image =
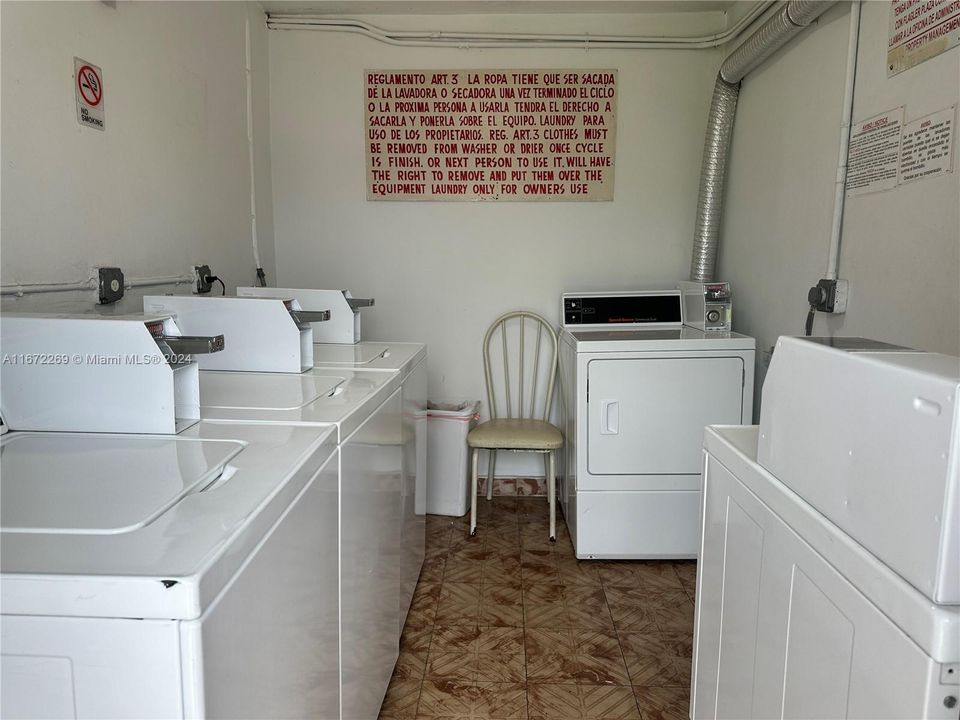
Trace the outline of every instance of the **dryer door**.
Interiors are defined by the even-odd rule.
[[[591,475],[700,475],[704,426],[714,424],[741,424],[744,364],[741,357],[697,357],[667,358],[594,359],[588,363],[589,388],[588,405],[588,468]]]

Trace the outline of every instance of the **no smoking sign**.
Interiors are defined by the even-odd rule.
[[[103,78],[101,68],[75,56],[74,80],[77,108],[77,119],[80,124],[100,130],[105,130],[104,96]]]

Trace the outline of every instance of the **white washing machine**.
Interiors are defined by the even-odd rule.
[[[23,718],[336,717],[339,712],[337,560],[327,549],[337,542],[338,447],[334,428],[198,421],[197,364],[172,350],[202,339],[182,337],[169,317],[4,316],[1,325],[5,352],[18,356],[64,357],[66,361],[3,366],[2,410],[11,430],[0,438],[0,677],[3,687],[0,716]],[[111,421],[127,432],[90,433]],[[75,432],[32,432],[54,427]],[[99,398],[96,414],[87,404]]]
[[[698,553],[702,439],[705,425],[721,423],[734,424],[751,421],[755,339],[734,333],[702,330],[683,325],[681,291],[639,291],[611,293],[567,293],[562,297],[564,321],[560,338],[560,360],[565,438],[565,461],[560,496],[566,521],[578,558],[640,559],[647,558],[695,558]]]
[[[316,369],[300,374],[200,371],[201,418],[234,421],[333,427],[340,448],[339,513],[341,716],[344,720],[376,719],[399,653],[402,566],[404,556],[401,533],[401,490],[403,445],[399,372],[357,373],[351,371]],[[337,544],[330,545],[331,554],[337,554]]]
[[[765,383],[760,427],[711,427],[706,434],[702,555],[698,564],[692,718],[957,718],[960,701],[960,596],[957,576],[960,559],[960,358],[915,351],[857,338],[786,338],[779,338]]]
[[[357,299],[348,291],[298,288],[238,287],[237,294],[242,297],[291,298],[307,313],[329,313],[329,319],[312,323],[313,335],[313,363],[315,367],[363,372],[400,372],[403,425],[404,467],[402,488],[401,531],[401,546],[404,553],[399,623],[402,630],[423,562],[425,550],[426,480],[427,435],[426,430],[427,392],[427,353],[425,345],[416,343],[361,341],[361,309],[374,306],[374,299]]]
[[[425,345],[417,343],[387,343],[364,341],[352,345],[315,343],[313,351],[315,369],[335,371],[348,370],[361,377],[366,373],[399,373],[400,381],[403,424],[403,479],[401,487],[401,538],[402,560],[399,626],[402,631],[412,600],[425,555],[426,473],[427,451],[427,354]]]
[[[200,417],[210,420],[333,426],[339,447],[339,545],[330,548],[339,555],[340,671],[340,716],[346,720],[376,719],[399,653],[402,587],[406,567],[404,542],[417,543],[417,538],[402,535],[403,432],[400,375],[398,371],[360,373],[339,369],[313,368],[312,324],[304,319],[311,316],[292,298],[145,296],[144,310],[176,313],[178,324],[186,332],[204,332],[213,327],[224,327],[225,357],[200,363]],[[259,339],[272,338],[266,347]]]

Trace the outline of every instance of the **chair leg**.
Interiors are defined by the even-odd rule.
[[[475,537],[477,525],[477,503],[478,481],[478,462],[479,450],[475,447],[472,451],[471,483],[470,500],[470,535]]]
[[[496,454],[496,450],[490,449],[490,458],[488,476],[487,480],[486,499],[491,502],[493,495],[493,487],[495,480]]]
[[[555,461],[553,451],[549,451],[549,472],[547,480],[548,490],[549,514],[549,536],[550,542],[555,542],[557,537],[556,528],[556,490]]]

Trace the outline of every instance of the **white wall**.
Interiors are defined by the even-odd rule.
[[[270,31],[271,128],[278,283],[285,286],[350,288],[357,296],[375,296],[378,304],[363,315],[365,339],[421,340],[429,345],[431,399],[484,399],[480,344],[485,329],[496,316],[507,309],[532,309],[559,323],[559,295],[564,290],[672,287],[688,273],[701,151],[718,51],[470,50],[391,47],[359,36],[302,31]],[[363,108],[363,70],[378,68],[619,68],[615,201],[611,202],[494,203],[370,202],[366,201]],[[553,16],[516,19],[543,32],[640,32],[618,16]],[[369,19],[377,25],[433,28],[445,21],[457,26],[510,28],[510,19],[494,16],[470,19],[430,17]],[[541,463],[500,464],[501,474],[542,474]]]
[[[265,267],[273,280],[272,201],[269,148],[266,33],[263,11],[247,3],[118,2],[115,8],[100,2],[3,2],[0,6],[2,32],[2,283],[71,282],[87,278],[93,265],[119,265],[128,277],[180,275],[189,272],[194,263],[206,263],[230,285],[253,283],[254,272],[249,215],[250,191],[246,119],[245,20],[250,18],[253,47],[257,182],[260,240]],[[106,132],[78,125],[72,76],[74,55],[103,67]],[[4,309],[91,309],[91,292],[34,296],[4,301]],[[136,292],[119,309],[140,310]]]
[[[742,83],[729,172],[718,277],[733,283],[735,329],[757,336],[759,349],[768,350],[780,334],[802,334],[807,309],[806,292],[826,272],[848,35],[848,4],[840,3]],[[942,177],[919,181],[891,190],[847,200],[840,260],[840,277],[850,280],[850,304],[846,315],[816,318],[814,334],[862,336],[932,351],[960,355],[960,171]],[[957,103],[960,92],[960,47],[889,79],[884,66],[889,3],[864,2],[855,98],[855,122],[904,104],[908,121]],[[758,386],[762,381],[768,356],[759,363]]]

